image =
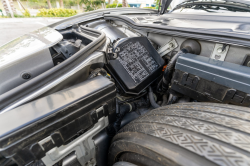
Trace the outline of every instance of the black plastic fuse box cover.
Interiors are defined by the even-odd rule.
[[[109,71],[121,87],[125,93],[132,94],[138,94],[150,85],[154,80],[158,78],[161,73],[162,68],[164,64],[164,61],[146,37],[134,37],[128,38],[121,39],[116,42],[113,47],[113,58],[109,59],[109,63],[107,67]]]
[[[115,112],[115,104],[114,100],[116,93],[116,89],[114,83],[102,76],[99,76],[92,79],[88,80],[69,88],[31,102],[2,114],[0,117],[0,154],[15,161],[19,165],[25,165],[35,160],[38,160],[45,156],[46,152],[55,146],[59,147],[75,136],[80,132],[86,131],[96,123],[100,117],[96,112],[97,108],[103,107],[103,111],[102,116],[108,116],[113,112]],[[54,142],[47,142],[50,144],[43,145],[43,150],[39,144],[37,143],[50,135]]]
[[[223,61],[221,61],[197,55],[189,54],[184,54],[178,58],[175,68],[175,71],[173,76],[171,89],[191,97],[200,101],[211,101],[215,102],[228,103],[245,106],[250,106],[250,68],[248,67]]]

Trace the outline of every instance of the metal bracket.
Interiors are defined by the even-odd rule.
[[[108,47],[107,53],[113,53],[113,48],[111,46],[109,49]]]
[[[221,60],[219,61],[224,61],[228,52],[229,48],[229,45],[219,44],[215,44],[214,50],[213,51],[210,57],[212,59]]]
[[[157,50],[159,54],[161,57],[165,55],[173,50],[178,47],[178,45],[175,39],[173,37],[172,40],[167,43],[163,46]]]

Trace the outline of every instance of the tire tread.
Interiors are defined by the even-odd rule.
[[[218,165],[234,166],[243,165],[250,165],[250,109],[237,106],[232,106],[220,104],[206,103],[187,103],[183,104],[176,104],[155,109],[144,115],[127,125],[119,131],[119,133],[130,132],[134,132],[141,133],[159,138],[172,143],[209,160]]]

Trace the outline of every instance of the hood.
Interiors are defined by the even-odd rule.
[[[221,1],[215,0],[208,1],[206,0],[176,0],[180,2],[176,2],[175,0],[175,4],[171,4],[172,5],[172,9],[171,11],[184,7],[190,7],[193,5],[215,5],[215,6],[227,8],[230,11],[236,11],[249,12],[250,10],[250,1],[244,0],[219,0]],[[172,0],[168,0],[171,1],[170,3],[168,2],[164,8],[168,9],[167,8],[169,7]]]

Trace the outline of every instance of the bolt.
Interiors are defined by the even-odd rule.
[[[30,79],[31,77],[32,76],[28,73],[23,73],[22,76],[23,79]]]
[[[171,48],[175,46],[174,45],[173,43],[169,43],[169,47]]]
[[[217,50],[218,53],[223,53],[225,50],[224,51],[222,47],[219,47]]]

